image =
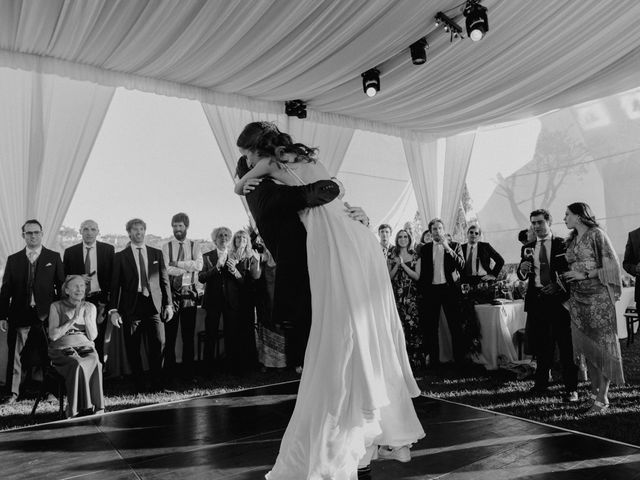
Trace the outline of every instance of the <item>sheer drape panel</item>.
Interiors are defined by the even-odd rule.
[[[441,217],[445,224],[447,231],[453,233],[453,226],[460,203],[461,197],[476,134],[473,132],[465,134],[453,136],[446,139],[446,146],[442,198]]]
[[[310,120],[304,120],[293,117],[289,117],[289,122],[288,133],[292,136],[294,141],[306,144],[308,146],[319,148],[319,159],[327,169],[331,176],[335,176],[343,163],[345,155],[353,136],[354,129],[317,123]]]
[[[379,224],[386,224],[390,225],[394,234],[398,229],[402,227],[407,220],[411,220],[412,216],[407,216],[407,214],[413,215],[415,213],[415,209],[411,212],[409,209],[412,203],[411,198],[413,192],[412,183],[409,179],[401,194],[385,216],[380,220]],[[374,232],[378,225],[370,225],[374,230]],[[414,237],[422,233],[420,232],[414,232]],[[414,242],[418,242],[419,238],[413,238]]]
[[[43,225],[45,234],[43,243],[52,247],[70,203],[112,98],[115,89],[51,75],[0,68],[0,103],[2,107],[0,117],[0,163],[2,170],[0,181],[2,203],[0,207],[3,221],[0,226],[0,254],[4,257],[24,245],[20,235],[20,227],[26,218],[37,218]]]
[[[433,218],[437,215],[437,139],[427,143],[415,141],[403,140],[403,145],[410,175],[419,211],[425,225]]]

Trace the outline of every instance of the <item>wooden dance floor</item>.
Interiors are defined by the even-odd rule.
[[[260,388],[108,414],[100,418],[59,422],[0,434],[0,478],[7,479],[230,479],[261,480],[275,459],[281,437],[294,405],[297,381]],[[640,449],[617,443],[433,399],[421,397],[414,401],[427,436],[412,449],[412,462],[404,464],[389,460],[372,462],[373,480],[429,479],[593,479],[640,479]]]

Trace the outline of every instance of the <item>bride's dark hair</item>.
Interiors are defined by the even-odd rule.
[[[279,157],[276,153],[276,149],[281,148],[282,153],[290,153],[295,155],[295,162],[317,162],[317,148],[309,147],[301,143],[294,143],[290,135],[279,130],[275,124],[268,122],[252,122],[245,126],[237,140],[237,147],[245,149],[254,152],[261,157]]]

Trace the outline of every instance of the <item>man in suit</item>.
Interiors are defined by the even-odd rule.
[[[273,318],[285,327],[287,365],[300,371],[303,361],[311,323],[311,296],[307,263],[306,232],[297,212],[303,209],[323,205],[335,199],[340,194],[340,186],[334,180],[323,180],[308,185],[298,186],[279,185],[268,178],[246,181],[243,193],[265,244],[276,262],[276,271]],[[347,207],[347,214],[352,218],[368,225],[368,219],[360,207]],[[240,178],[248,171],[251,160],[244,156],[238,161],[237,172]]]
[[[628,235],[628,240],[626,244],[625,252],[623,262],[623,267],[626,272],[635,277],[635,303],[640,306],[640,228],[631,231]]]
[[[564,400],[568,402],[578,401],[577,388],[577,375],[578,369],[574,362],[569,313],[563,304],[568,300],[569,295],[564,286],[558,280],[560,274],[568,271],[564,240],[552,234],[551,229],[552,218],[548,210],[541,209],[531,212],[530,219],[537,240],[522,246],[521,261],[516,272],[521,280],[528,279],[528,286],[525,298],[525,309],[527,313],[527,334],[533,337],[533,348],[537,361],[534,386],[531,390],[532,394],[548,392],[549,376],[554,356],[555,346],[557,342],[563,371],[563,379],[565,386]]]
[[[20,386],[26,375],[22,363],[23,348],[29,337],[37,349],[42,361],[46,358],[46,324],[51,303],[59,298],[61,288],[64,281],[64,271],[62,261],[59,254],[42,246],[43,229],[39,221],[34,219],[26,221],[22,228],[22,235],[27,247],[8,257],[0,291],[0,329],[8,334],[9,359],[7,373],[7,382],[11,379],[8,403],[15,403],[20,392]]]
[[[219,227],[213,230],[211,236],[216,248],[203,255],[203,267],[198,276],[199,281],[205,285],[203,301],[203,307],[206,311],[205,326],[207,337],[204,354],[205,365],[211,367],[214,360],[213,355],[213,342],[217,340],[220,322],[220,317],[224,318],[225,302],[223,273],[228,257],[228,248],[233,234],[228,227]]]
[[[151,387],[158,390],[161,386],[161,373],[165,335],[163,321],[169,321],[173,316],[171,289],[162,251],[145,245],[146,222],[137,218],[127,221],[126,227],[131,243],[123,250],[115,254],[110,292],[109,309],[109,319],[115,327],[124,326],[124,337],[127,356],[131,366],[138,389],[143,388],[143,375],[140,349],[142,332],[146,333],[148,349],[148,357],[151,376]]]
[[[481,228],[477,225],[470,225],[467,230],[467,236],[468,242],[462,245],[462,250],[465,260],[465,265],[462,277],[462,282],[474,286],[482,282],[492,282],[496,280],[504,264],[504,259],[489,243],[479,241],[481,234]]]
[[[419,275],[418,290],[420,294],[419,313],[420,322],[426,348],[426,353],[430,356],[429,367],[439,366],[439,332],[440,310],[443,309],[446,317],[451,335],[455,361],[459,364],[463,363],[465,355],[461,325],[461,306],[460,273],[464,268],[465,262],[460,244],[447,240],[442,219],[436,218],[429,222],[428,229],[431,233],[433,241],[429,243],[424,244],[420,251],[420,260],[415,267]]]
[[[174,316],[165,326],[166,339],[165,354],[165,369],[170,375],[174,375],[176,367],[175,346],[179,326],[182,336],[182,373],[185,378],[191,379],[195,378],[194,363],[194,343],[198,293],[196,289],[196,279],[203,266],[203,259],[199,244],[187,238],[187,233],[190,223],[188,215],[181,212],[173,216],[171,222],[174,238],[163,245],[163,254],[171,285],[174,310]]]
[[[390,251],[394,247],[391,243],[391,236],[392,230],[390,225],[386,224],[381,224],[378,228],[378,234],[383,254],[386,259]]]
[[[105,315],[105,307],[109,300],[109,294],[111,281],[113,261],[115,252],[114,246],[97,240],[99,229],[97,222],[89,219],[82,222],[79,230],[82,237],[82,242],[65,249],[63,257],[65,275],[86,275],[90,278],[87,284],[86,299],[96,306],[97,312],[98,336],[95,341],[96,348],[101,362],[104,362],[104,336],[106,328]]]

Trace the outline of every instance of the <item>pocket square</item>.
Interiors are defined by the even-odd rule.
[[[157,259],[156,261],[153,261],[153,264],[157,264],[158,263]]]
[[[45,266],[45,267],[49,267],[52,266],[52,263],[47,263]]]

